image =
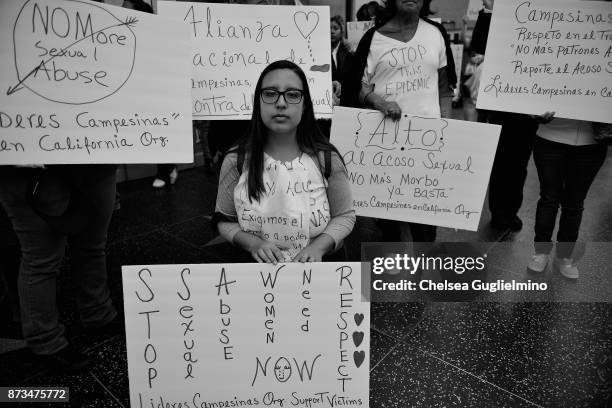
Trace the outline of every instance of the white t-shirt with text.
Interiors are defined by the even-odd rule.
[[[438,70],[447,66],[445,42],[438,28],[420,19],[415,34],[410,41],[404,42],[391,38],[377,32],[373,36],[362,81],[366,85],[375,85],[374,92],[388,101],[396,101],[404,113],[432,117],[440,117],[439,93],[438,88]]]

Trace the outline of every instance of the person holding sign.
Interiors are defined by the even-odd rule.
[[[404,112],[429,117],[450,117],[452,92],[450,84],[456,83],[454,63],[450,67],[448,62],[452,62],[452,53],[447,47],[447,39],[442,28],[424,17],[429,15],[430,0],[405,1],[393,0],[387,3],[386,17],[363,36],[355,55],[355,70],[343,96],[343,106],[367,107],[379,110],[394,120],[398,120]],[[435,226],[412,223],[400,223],[395,221],[379,220],[379,225],[383,231],[383,236],[386,241],[400,241],[403,227],[408,226],[415,242],[433,242],[437,234]]]
[[[71,277],[75,284],[76,304],[83,327],[93,332],[119,329],[121,319],[112,303],[107,282],[106,253],[107,234],[113,212],[116,188],[115,165],[93,164],[89,165],[55,165],[27,167],[0,166],[0,205],[4,206],[21,246],[21,257],[18,282],[22,331],[28,347],[38,360],[51,369],[70,372],[84,370],[89,365],[89,358],[68,343],[65,334],[65,326],[61,323],[57,304],[57,281],[68,243],[70,250]]]
[[[335,99],[339,98],[335,104],[339,104],[339,99],[341,94],[342,84],[346,77],[346,73],[350,64],[352,56],[352,52],[345,42],[344,37],[344,28],[345,24],[341,16],[337,15],[330,18],[330,29],[332,56],[332,82]]]
[[[249,134],[230,150],[223,161],[213,222],[221,236],[238,248],[232,260],[245,260],[251,257],[257,261],[271,263],[295,261],[302,262],[318,262],[331,259],[338,255],[344,238],[352,231],[355,220],[349,180],[345,166],[337,149],[328,142],[316,124],[313,106],[305,74],[297,65],[289,61],[281,60],[266,66],[255,87],[253,112]]]
[[[503,230],[519,231],[522,227],[522,221],[518,216],[518,212],[522,204],[524,184],[527,176],[527,169],[539,123],[528,115],[510,112],[492,111],[477,108],[477,121],[502,125],[500,137],[489,182],[489,207],[491,214],[491,220],[490,224],[494,229]],[[471,45],[475,54],[472,60],[476,65],[475,72],[466,84],[469,88],[471,105],[475,107],[477,103],[478,92],[483,71],[486,49],[494,4],[494,0],[483,0],[483,8],[479,13],[473,33]]]
[[[554,112],[537,117],[542,123],[553,120],[541,126],[535,141],[533,155],[540,182],[540,197],[537,205],[534,242],[535,252],[527,268],[535,272],[545,271],[553,245],[551,241],[560,205],[561,213],[557,235],[556,257],[554,264],[561,274],[570,279],[578,279],[579,272],[572,258],[572,253],[577,239],[582,217],[584,200],[592,183],[605,160],[607,153],[607,145],[596,141],[599,129],[598,124],[562,118],[552,120]]]

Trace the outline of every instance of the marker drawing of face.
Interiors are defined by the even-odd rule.
[[[292,369],[289,361],[285,357],[280,357],[276,362],[274,368],[274,372],[276,379],[280,382],[286,382],[290,378],[292,373]]]

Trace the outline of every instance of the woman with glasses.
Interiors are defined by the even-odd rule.
[[[323,260],[340,260],[343,239],[351,232],[355,219],[349,181],[345,166],[337,149],[327,141],[316,124],[313,106],[305,75],[297,65],[285,60],[274,62],[264,69],[256,85],[250,130],[242,140],[228,152],[222,164],[215,211],[213,221],[222,237],[235,246],[231,261],[284,262],[319,262]]]

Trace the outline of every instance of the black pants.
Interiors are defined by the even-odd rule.
[[[82,196],[86,217],[77,232],[67,232],[48,219],[43,218],[34,209],[27,199],[34,172],[39,170],[16,168],[3,168],[0,174],[0,200],[8,215],[21,246],[21,259],[18,282],[22,331],[28,346],[34,354],[53,354],[68,345],[57,307],[57,281],[66,250],[66,244],[70,245],[71,275],[76,284],[75,298],[81,321],[84,326],[95,327],[109,323],[118,314],[111,300],[107,280],[106,246],[108,230],[113,212],[116,185],[114,165],[68,165],[50,167],[46,170],[49,180],[57,182],[51,186],[60,186],[59,179],[71,187],[71,199],[77,195]],[[42,189],[38,187],[41,198],[50,207],[62,202],[65,198],[64,192],[57,187]]]
[[[437,227],[432,225],[423,224],[383,219],[378,219],[377,224],[381,231],[382,235],[380,242],[401,242],[401,229],[407,227],[408,227],[412,236],[412,242],[434,242],[436,238]]]
[[[549,253],[552,248],[551,240],[556,221],[559,206],[561,206],[561,214],[557,236],[557,251],[556,256],[560,258],[570,258],[577,238],[583,211],[583,202],[594,179],[606,158],[607,146],[598,144],[582,146],[574,146],[550,141],[537,137],[534,149],[534,158],[540,182],[540,198],[537,205],[535,228],[535,249],[537,253]]]
[[[176,164],[158,164],[157,167],[157,171],[156,178],[162,179],[163,180],[167,182],[169,182],[169,176],[172,171],[176,168]]]
[[[492,112],[488,121],[502,126],[500,137],[491,173],[489,187],[489,208],[494,218],[508,218],[516,215],[521,206],[523,198],[523,189],[527,174],[527,168],[538,126],[537,122],[527,115],[503,112]]]

